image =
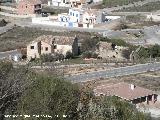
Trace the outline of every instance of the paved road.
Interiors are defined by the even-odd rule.
[[[13,51],[0,52],[0,59],[3,59],[10,58],[11,56],[20,55],[22,54],[16,50],[11,50]]]
[[[70,80],[74,82],[84,82],[97,79],[102,78],[109,78],[121,76],[130,75],[134,74],[143,73],[149,71],[153,71],[160,70],[160,63],[153,63],[149,64],[141,64],[132,66],[117,68],[111,70],[103,71],[98,71],[92,72],[85,74],[76,75],[70,76],[66,76],[65,75],[66,79]]]

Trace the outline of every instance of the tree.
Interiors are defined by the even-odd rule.
[[[72,85],[71,83],[66,81],[62,79],[57,77],[52,77],[43,75],[37,75],[30,86],[24,93],[19,102],[17,114],[27,114],[31,115],[31,116],[35,114],[44,115],[48,115],[52,116],[52,119],[55,120],[62,120],[64,116],[62,115],[67,115],[65,119],[72,120],[76,120],[77,116],[77,107],[79,99],[79,95],[78,88],[76,85]],[[40,119],[45,120],[46,118],[41,117]],[[35,118],[30,118],[35,120],[37,119]],[[58,114],[58,118],[57,116]]]
[[[160,45],[157,44],[149,48],[149,53],[153,58],[158,57],[160,57]]]
[[[81,50],[83,52],[90,51],[94,51],[96,48],[97,43],[99,42],[99,38],[95,37],[95,38],[83,40],[82,43],[81,47],[82,45]]]
[[[81,105],[83,109],[82,110],[85,108],[88,108],[84,111],[86,112],[82,112],[83,114],[83,118],[87,119],[88,120],[147,120],[147,116],[148,117],[148,120],[150,119],[150,117],[145,115],[141,112],[139,112],[133,104],[129,103],[126,101],[120,100],[120,99],[116,97],[107,96],[103,96],[101,97],[93,97],[89,98],[88,102],[90,103]]]
[[[30,83],[31,76],[31,72],[26,68],[25,67],[21,67],[13,68],[12,64],[9,62],[5,61],[1,61],[0,64],[0,120],[3,120],[5,114],[10,113],[14,110],[18,100],[22,93]]]

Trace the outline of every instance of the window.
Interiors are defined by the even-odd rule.
[[[27,6],[26,7],[27,9]]]
[[[54,45],[54,49],[57,49],[57,45]]]
[[[74,12],[73,15],[74,17]]]
[[[76,17],[78,17],[78,14],[76,14]]]
[[[34,49],[34,46],[31,46],[30,49]]]
[[[70,12],[70,15],[72,15],[72,12]]]
[[[48,47],[45,47],[45,50],[48,51]]]

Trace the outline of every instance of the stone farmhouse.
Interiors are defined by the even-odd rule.
[[[157,94],[151,90],[147,89],[137,86],[123,82],[115,84],[106,84],[95,87],[94,92],[95,95],[98,96],[104,95],[107,96],[116,96],[122,99],[130,102],[134,104],[144,103],[149,104],[151,101],[151,103],[155,103],[157,99]]]
[[[20,15],[25,15],[40,14],[41,12],[42,6],[42,2],[39,0],[23,0],[19,1],[19,2],[17,6],[17,13]]]
[[[57,36],[48,35],[45,35],[41,36],[37,38],[33,41],[27,45],[27,59],[29,59],[29,60],[33,58],[41,58],[39,57],[43,54],[52,54],[56,53],[63,54],[65,56],[67,52],[70,52],[74,54],[72,55],[77,55],[78,53],[78,38],[76,37]]]

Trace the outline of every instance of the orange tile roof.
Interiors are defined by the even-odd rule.
[[[150,95],[155,94],[152,90],[147,89],[137,86],[134,87],[134,89],[131,89],[131,84],[125,83],[126,82],[123,82],[115,84],[110,84],[97,86],[94,90],[95,95],[99,95],[103,94],[101,95],[113,96],[117,96],[123,99],[128,100],[132,100],[142,97]]]

